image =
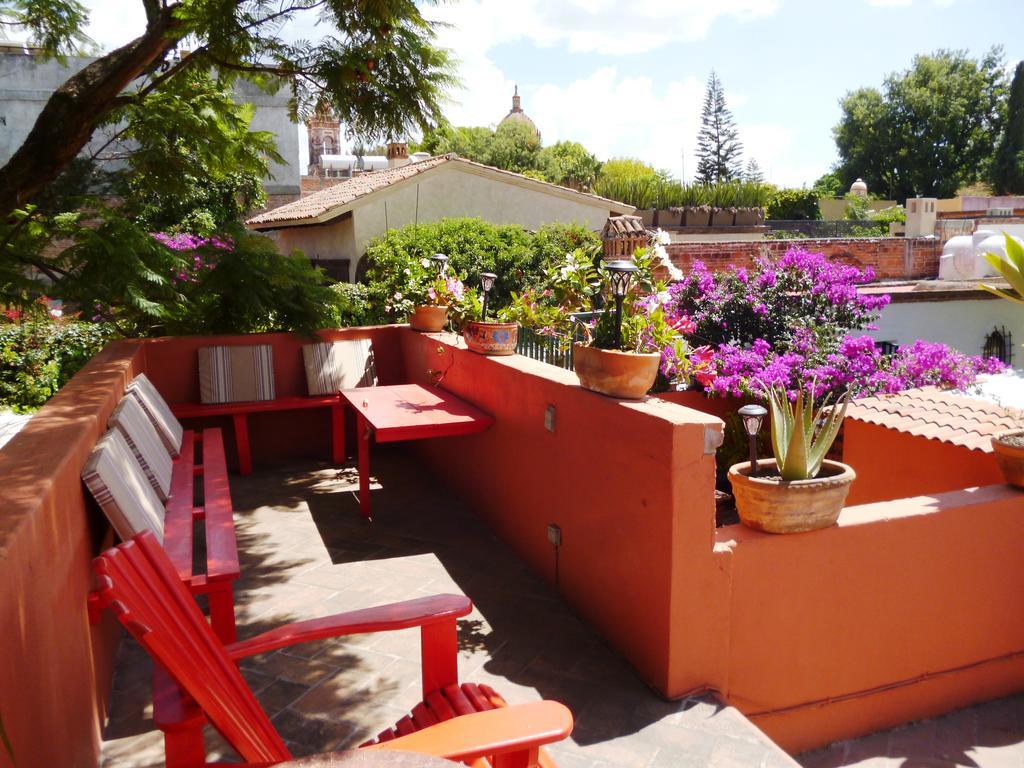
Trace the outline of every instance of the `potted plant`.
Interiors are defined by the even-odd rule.
[[[766,185],[757,182],[745,181],[736,185],[736,192],[735,203],[736,207],[735,226],[754,226],[764,222],[764,206],[767,201],[767,190]]]
[[[648,248],[638,248],[632,261],[614,261],[603,264],[601,272],[609,280],[611,297],[615,303],[614,309],[606,308],[593,324],[583,325],[583,340],[573,344],[573,366],[582,387],[609,396],[627,399],[641,399],[653,387],[664,360],[669,360],[677,373],[686,373],[690,349],[682,334],[693,329],[687,318],[671,321],[664,308],[663,297],[669,296],[662,285],[656,285],[651,293],[643,291],[650,283],[652,253]],[[630,284],[638,276],[638,290],[630,292]]]
[[[1018,240],[1004,232],[1005,242],[1005,258],[998,254],[989,252],[985,254],[986,261],[1009,283],[1009,290],[999,287],[982,284],[981,287],[1002,298],[1019,303],[1024,303],[1024,248]],[[992,446],[998,464],[1008,484],[1024,489],[1024,423],[1020,427],[1000,432],[992,437]]]
[[[728,476],[732,486],[740,519],[746,526],[771,533],[790,533],[814,530],[830,526],[836,522],[856,474],[850,466],[824,458],[840,430],[850,396],[849,390],[835,406],[814,409],[813,382],[810,387],[800,387],[794,404],[790,402],[786,390],[780,386],[769,388],[767,394],[771,424],[771,435],[775,458],[757,463],[758,472],[753,475],[751,461],[730,466]]]
[[[708,204],[708,189],[705,185],[691,184],[683,186],[680,198],[680,206],[683,226],[690,227],[705,227],[710,226],[711,208]]]
[[[660,180],[658,187],[658,198],[655,225],[659,227],[678,227],[682,225],[682,215],[679,206],[683,191],[683,185],[675,180]]]
[[[518,341],[518,324],[514,319],[509,320],[509,310],[499,311],[497,321],[487,321],[487,307],[489,294],[498,276],[493,273],[481,273],[480,278],[483,301],[479,300],[475,292],[470,291],[466,293],[467,299],[464,303],[464,313],[467,318],[463,325],[463,336],[468,348],[477,353],[486,355],[503,356],[515,354]]]
[[[415,330],[425,332],[440,332],[447,324],[449,307],[463,300],[465,291],[460,277],[448,271],[447,258],[442,253],[428,259],[422,259],[419,263],[423,271],[413,279],[409,299],[413,305],[409,318],[409,324]]]

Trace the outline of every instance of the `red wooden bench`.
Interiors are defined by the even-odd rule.
[[[174,570],[193,595],[207,595],[211,626],[223,643],[233,642],[236,638],[233,592],[233,582],[240,576],[229,484],[221,429],[207,428],[200,433],[189,430],[183,431],[180,455],[174,460],[170,496],[165,505],[163,547]],[[198,548],[194,538],[194,521],[201,521],[204,529],[205,567],[200,571],[194,569],[194,553]],[[194,505],[196,477],[202,477],[203,504]],[[196,448],[201,449],[202,461],[196,462]]]
[[[174,567],[151,533],[145,532],[94,559],[98,588],[89,598],[95,608],[111,607],[126,630],[155,658],[154,720],[164,733],[167,768],[191,768],[207,765],[202,730],[207,719],[248,763],[273,763],[292,759],[284,743],[243,678],[236,663],[243,658],[307,642],[348,635],[421,627],[423,701],[377,742],[363,748],[411,750],[467,762],[487,759],[497,768],[524,768],[552,764],[542,745],[566,738],[572,730],[572,716],[563,705],[550,701],[510,707],[490,687],[457,683],[457,619],[470,613],[473,604],[465,596],[437,595],[284,625],[237,643],[224,644],[215,636],[175,572]]]
[[[282,397],[267,401],[237,402],[218,404],[180,403],[170,405],[175,416],[180,419],[222,416],[232,416],[240,475],[249,475],[252,470],[252,461],[248,430],[248,415],[252,413],[274,412],[326,407],[331,409],[332,441],[332,461],[336,464],[344,464],[345,457],[343,409],[339,394],[324,396],[298,396]]]

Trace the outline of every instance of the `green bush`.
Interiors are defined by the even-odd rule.
[[[30,412],[40,407],[102,348],[115,333],[110,326],[71,320],[57,321],[38,321],[0,325],[0,407],[19,412]]]
[[[469,286],[477,286],[480,272],[493,272],[499,275],[491,294],[491,305],[495,310],[509,304],[512,292],[540,282],[546,267],[562,259],[567,251],[600,243],[598,235],[579,225],[548,224],[534,234],[517,225],[496,225],[477,219],[460,218],[443,220],[421,225],[411,225],[390,231],[370,243],[367,249],[367,299],[371,308],[365,320],[374,322],[404,320],[388,310],[404,282],[405,270],[410,268],[410,263],[440,253],[447,254],[452,271],[464,277]]]
[[[351,327],[372,324],[373,320],[373,314],[371,310],[369,289],[365,284],[357,283],[336,283],[329,288],[336,295],[336,302],[332,308],[332,318],[331,327]]]
[[[795,189],[777,189],[768,202],[766,216],[770,220],[818,220],[822,218],[818,202],[818,196],[813,190],[793,188]]]

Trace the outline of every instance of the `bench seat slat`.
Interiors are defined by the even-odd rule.
[[[223,433],[218,429],[205,429],[203,433],[203,460],[204,516],[207,559],[206,577],[208,582],[214,582],[238,579],[240,572],[234,527],[233,514],[223,442]]]
[[[340,403],[339,394],[324,396],[299,396],[279,397],[269,401],[252,401],[210,404],[194,403],[177,403],[171,405],[171,410],[177,418],[198,418],[210,416],[232,415],[242,413],[269,412],[324,407]]]
[[[194,501],[194,432],[187,430],[183,434],[180,454],[174,461],[171,484],[170,496],[165,507],[163,546],[179,575],[185,583],[189,583],[193,574],[193,530],[192,513]]]

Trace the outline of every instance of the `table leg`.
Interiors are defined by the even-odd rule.
[[[244,413],[233,414],[234,429],[240,474],[244,476],[252,473],[252,463],[248,431],[247,422],[247,415]]]
[[[361,414],[357,413],[358,457],[360,510],[364,518],[368,521],[372,521],[370,501],[370,458],[369,454],[370,446],[370,427],[366,420]]]

